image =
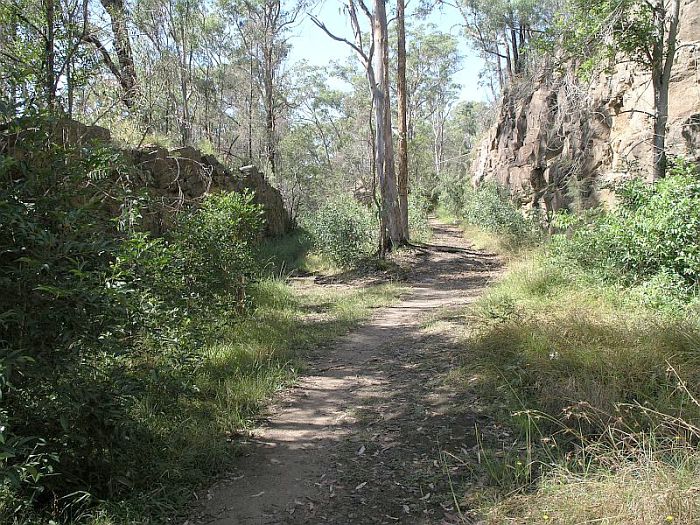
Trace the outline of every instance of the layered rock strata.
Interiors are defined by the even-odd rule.
[[[516,83],[502,98],[496,123],[487,133],[478,150],[475,162],[474,181],[495,180],[510,188],[515,199],[525,206],[540,207],[550,211],[573,206],[588,207],[609,199],[608,183],[631,174],[647,174],[651,161],[653,93],[649,72],[629,62],[617,66],[612,74],[602,74],[589,83],[583,83],[571,70],[563,72],[544,71],[535,81]],[[669,153],[700,162],[700,0],[686,0],[682,5],[679,44],[670,87],[670,102],[667,141]]]

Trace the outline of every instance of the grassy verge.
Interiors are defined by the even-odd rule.
[[[189,363],[179,371],[171,366],[166,368],[151,356],[141,359],[136,355],[128,358],[135,375],[148,376],[154,386],[134,402],[131,418],[140,438],[124,448],[128,453],[114,461],[133,463],[145,475],[123,487],[115,479],[115,496],[98,499],[88,494],[75,496],[70,505],[61,505],[61,515],[52,515],[50,523],[89,523],[93,525],[141,524],[165,522],[186,510],[196,492],[235,464],[237,455],[236,436],[250,427],[275,393],[293,383],[302,365],[305,351],[339,336],[370,315],[374,308],[391,303],[402,290],[392,283],[363,287],[323,287],[304,280],[288,282],[278,276],[305,264],[305,239],[296,235],[265,246],[266,256],[270,257],[269,276],[253,285],[248,299],[254,306],[247,315],[211,320],[218,328],[217,337],[195,355],[188,357]],[[48,523],[50,518],[23,515],[14,512],[11,500],[1,498],[0,513],[8,523]]]
[[[696,448],[700,438],[700,405],[695,391],[700,383],[700,320],[696,306],[666,301],[656,293],[652,301],[643,300],[649,290],[611,286],[542,248],[519,249],[504,278],[468,311],[463,337],[465,361],[453,375],[456,387],[474,390],[486,415],[511,438],[503,439],[487,428],[480,429],[479,465],[473,473],[480,490],[470,490],[469,506],[481,508],[486,523],[556,523],[561,524],[600,523],[615,524],[698,523],[700,511],[700,455]],[[481,231],[479,235],[491,247],[504,251],[496,238]]]

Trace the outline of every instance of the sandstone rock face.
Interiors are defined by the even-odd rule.
[[[254,192],[254,201],[263,206],[266,226],[266,236],[283,235],[293,227],[279,191],[266,181],[254,166],[247,166],[234,173],[221,164],[214,156],[204,154],[191,146],[170,150],[158,146],[148,145],[137,149],[122,150],[123,156],[129,170],[129,182],[135,190],[146,189],[153,204],[143,211],[143,227],[155,234],[161,234],[170,227],[178,210],[194,205],[206,195],[217,191]],[[98,126],[87,126],[75,121],[65,120],[58,124],[54,133],[56,139],[79,145],[93,142],[110,143],[111,139],[109,130]]]
[[[267,182],[254,166],[247,166],[240,169],[240,173],[235,174],[222,165],[214,156],[204,154],[195,148],[187,147],[171,150],[156,146],[147,146],[142,148],[126,151],[126,155],[145,177],[140,184],[149,189],[150,196],[159,204],[144,215],[144,226],[155,233],[160,233],[168,228],[177,209],[194,204],[206,195],[217,191],[254,192],[254,201],[263,206],[267,236],[281,235],[291,230],[292,224],[279,191]]]
[[[630,63],[619,65],[613,74],[604,74],[585,85],[576,79],[572,71],[555,74],[545,73],[532,84],[515,86],[502,98],[496,123],[487,133],[478,150],[475,165],[474,184],[488,179],[497,181],[509,187],[513,195],[522,205],[543,208],[550,212],[570,205],[591,206],[611,199],[604,183],[618,180],[628,174],[648,174],[651,161],[652,120],[648,113],[652,111],[653,92],[649,73]],[[685,0],[682,5],[679,47],[674,65],[671,84],[667,145],[669,153],[700,161],[700,0]]]

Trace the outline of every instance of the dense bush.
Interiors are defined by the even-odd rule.
[[[303,225],[312,235],[315,249],[341,266],[347,266],[362,258],[370,255],[376,250],[378,226],[376,218],[368,208],[350,198],[338,198],[328,202],[319,209],[304,218]]]
[[[697,289],[700,279],[700,179],[691,166],[678,161],[670,171],[668,177],[653,184],[647,184],[637,179],[624,182],[615,188],[620,204],[614,211],[598,216],[588,224],[580,225],[568,239],[558,239],[554,247],[556,252],[576,262],[582,266],[597,271],[607,279],[630,284],[635,284],[652,280],[666,283],[673,282],[688,292]]]
[[[426,198],[419,194],[409,196],[408,205],[408,215],[410,240],[414,242],[425,242],[430,238],[431,230],[428,217],[429,217],[430,203]]]
[[[462,215],[468,223],[494,233],[524,238],[529,236],[533,230],[533,225],[512,202],[504,189],[492,182],[485,182],[475,189],[468,187],[464,189]]]
[[[80,459],[88,468],[104,460],[103,448],[96,441],[116,434],[114,417],[123,398],[109,395],[102,372],[90,368],[88,355],[114,350],[111,337],[103,338],[117,319],[124,321],[124,313],[112,299],[112,292],[104,286],[110,272],[111,257],[118,247],[117,233],[110,216],[97,197],[101,192],[109,193],[109,166],[119,162],[110,150],[96,148],[83,151],[53,143],[50,131],[24,131],[20,122],[14,135],[9,131],[0,138],[3,149],[0,161],[0,330],[3,421],[0,425],[0,433],[3,450],[0,466],[3,482],[32,490],[37,497],[46,486],[73,483],[78,476],[69,473],[64,465]],[[21,141],[22,147],[15,147],[14,141]]]
[[[575,214],[557,213],[551,225],[558,233],[548,245],[519,258],[508,274],[477,301],[465,333],[464,379],[468,389],[476,391],[514,435],[507,446],[483,433],[477,479],[488,479],[500,495],[508,493],[484,521],[489,523],[549,521],[559,523],[593,522],[614,514],[620,523],[663,521],[693,522],[698,507],[689,495],[698,480],[698,443],[700,411],[695,390],[700,381],[698,354],[700,330],[697,313],[697,291],[700,273],[700,178],[690,165],[677,161],[667,178],[651,184],[634,178],[615,187],[619,205],[614,210],[593,209]],[[522,230],[493,192],[467,208],[468,220],[496,233],[495,238]]]
[[[207,327],[217,312],[244,308],[245,284],[257,276],[260,268],[254,249],[262,228],[262,209],[254,204],[251,194],[221,193],[209,196],[198,208],[181,214],[177,219],[175,227],[162,238],[152,238],[145,234],[137,232],[124,239],[117,252],[109,282],[127,298],[130,315],[138,330],[149,327],[145,334],[157,333],[159,338],[167,340],[178,339],[182,345],[187,337],[201,338],[203,334],[196,334],[198,327]]]
[[[460,217],[463,213],[465,202],[465,192],[472,191],[471,184],[467,177],[463,176],[457,176],[450,172],[444,172],[439,178],[435,189],[435,193],[441,207],[451,216],[456,217]]]
[[[213,313],[240,309],[241,287],[257,273],[252,250],[261,228],[261,212],[248,195],[224,194],[210,197],[199,209],[180,216],[172,233],[157,239],[119,227],[131,221],[114,219],[112,210],[138,211],[138,203],[128,188],[117,183],[129,177],[117,151],[103,147],[74,147],[58,140],[49,120],[35,118],[19,123],[0,134],[0,455],[0,514],[14,511],[7,499],[12,493],[25,503],[50,503],[59,509],[88,493],[98,497],[115,496],[148,476],[148,461],[132,451],[141,442],[152,442],[157,437],[134,413],[133,406],[156,390],[174,399],[189,389],[188,378],[198,363],[193,350],[206,340],[207,319]]]

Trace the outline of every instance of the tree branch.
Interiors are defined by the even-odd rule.
[[[313,15],[308,12],[308,15],[314,24],[322,30],[331,38],[336,41],[344,43],[353,49],[357,54],[361,56],[363,60],[367,61],[368,59],[366,53],[355,44],[344,38],[336,35],[331,32],[326,26],[326,25]]]
[[[121,72],[114,62],[111,56],[100,40],[95,36],[91,34],[82,35],[82,40],[95,46],[97,50],[101,55],[105,64],[115,77],[121,82],[122,78]]]
[[[369,20],[372,20],[373,18],[372,14],[366,5],[363,0],[356,0],[359,5],[361,9]]]
[[[629,113],[640,113],[648,116],[655,119],[656,117],[657,116],[652,113],[644,110],[633,109],[622,111],[616,113],[616,115],[619,115]]]

